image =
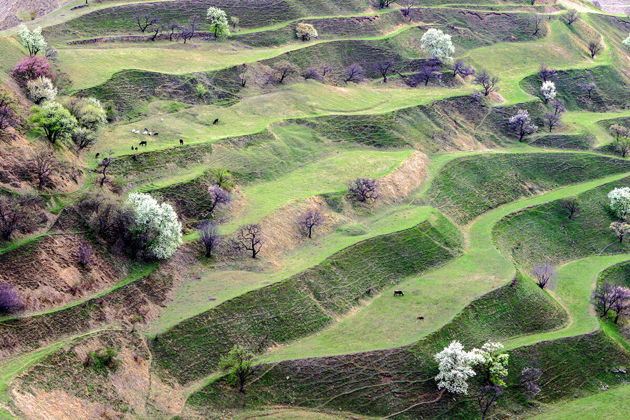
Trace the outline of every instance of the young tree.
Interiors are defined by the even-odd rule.
[[[35,106],[31,109],[32,113],[30,120],[37,128],[41,132],[43,133],[50,142],[54,144],[58,140],[62,140],[70,135],[77,125],[77,121],[75,117],[71,115],[69,111],[60,104],[52,101],[48,101],[40,106]]]
[[[29,162],[30,169],[34,176],[38,182],[37,188],[41,190],[42,189],[51,183],[51,177],[59,170],[59,164],[52,153],[44,150],[43,150],[34,154],[34,155]]]
[[[304,213],[298,220],[298,226],[304,235],[308,237],[308,238],[312,238],[312,233],[314,228],[323,224],[324,222],[324,218],[321,212],[317,210],[312,210]]]
[[[111,164],[113,163],[114,159],[110,157],[105,157],[98,165],[100,173],[101,173],[101,178],[99,184],[102,188],[104,184],[107,179],[107,171]]]
[[[356,202],[363,203],[367,203],[376,200],[378,197],[378,184],[377,180],[369,178],[357,178],[349,184],[348,190],[348,194],[349,198]]]
[[[593,40],[588,43],[588,48],[592,59],[593,58],[594,59],[596,55],[600,53],[604,48],[604,46],[601,40]]]
[[[623,220],[627,219],[630,213],[630,187],[622,187],[620,188],[616,188],[610,191],[608,195],[609,202],[610,208],[619,219]]]
[[[55,75],[50,66],[50,62],[46,57],[33,56],[21,60],[11,71],[12,76],[21,87],[26,87],[28,81],[41,77],[45,77],[54,81]]]
[[[580,206],[578,201],[575,197],[571,197],[560,200],[560,207],[566,210],[568,219],[571,220],[580,212]]]
[[[546,104],[551,100],[555,99],[555,98],[557,94],[555,83],[551,81],[546,81],[542,83],[541,90],[541,94],[543,98],[544,103]]]
[[[378,62],[375,66],[375,68],[381,75],[383,79],[383,83],[387,83],[388,81],[388,75],[392,70],[394,64],[392,60],[386,60],[384,61]]]
[[[221,239],[219,232],[218,227],[215,222],[209,221],[204,221],[198,226],[199,236],[199,240],[204,248],[206,258],[211,258],[213,250],[217,247]]]
[[[539,71],[539,76],[541,80],[543,83],[549,81],[553,80],[557,75],[557,70],[549,68],[543,65],[541,67]]]
[[[491,76],[486,70],[483,70],[479,73],[478,73],[473,82],[481,86],[483,90],[484,96],[488,96],[492,92],[496,91],[496,86],[499,82],[499,78]]]
[[[21,45],[26,48],[30,56],[35,56],[41,51],[45,51],[47,44],[41,32],[42,32],[41,26],[32,30],[29,30],[26,25],[22,23],[18,28],[18,35]]]
[[[208,188],[209,202],[209,207],[207,212],[204,217],[210,217],[213,213],[216,208],[219,207],[228,205],[232,200],[230,193],[217,185],[213,185]]]
[[[214,35],[216,40],[217,39],[225,37],[229,35],[229,25],[226,13],[222,9],[212,6],[207,9],[207,14],[206,16],[209,22],[211,31]]]
[[[537,368],[528,367],[521,370],[520,380],[520,384],[524,392],[528,399],[532,399],[536,397],[541,391],[539,381],[542,375],[542,370]]]
[[[477,351],[482,356],[483,360],[480,364],[483,367],[486,381],[486,385],[505,386],[505,379],[508,375],[509,354],[501,352],[504,347],[502,343],[488,341],[479,349],[475,349],[472,351]]]
[[[284,82],[286,78],[294,74],[298,74],[300,70],[298,66],[291,62],[287,60],[282,60],[276,63],[275,63],[273,67],[275,71],[276,75],[275,81],[280,84]]]
[[[303,41],[310,41],[311,39],[318,38],[318,32],[312,24],[304,23],[298,23],[295,30],[297,38]]]
[[[175,36],[175,32],[181,29],[181,26],[177,23],[170,23],[167,27],[167,28],[169,32],[169,41],[173,41],[173,39]]]
[[[305,80],[311,80],[324,81],[324,77],[320,74],[318,69],[316,68],[311,68],[313,67],[309,68],[304,72],[303,76]]]
[[[452,68],[454,75],[458,75],[463,78],[470,76],[475,74],[475,69],[471,66],[466,65],[464,61],[460,59],[459,59],[457,60],[456,60]]]
[[[445,389],[454,394],[467,394],[468,390],[468,385],[467,380],[476,375],[473,367],[484,361],[483,356],[475,350],[466,352],[462,344],[457,341],[452,341],[448,346],[438,353],[433,356],[438,363],[439,372],[435,379],[437,383],[438,389]]]
[[[223,370],[228,372],[228,381],[238,388],[239,392],[245,393],[245,387],[249,378],[250,378],[256,373],[256,369],[254,365],[254,354],[243,347],[236,344],[227,354],[220,358],[219,367]]]
[[[479,388],[476,395],[477,403],[479,408],[480,416],[481,420],[487,419],[492,407],[503,393],[503,387],[498,385],[491,384],[489,385],[484,385]]]
[[[535,15],[532,19],[533,27],[534,25],[534,30],[532,34],[533,36],[537,36],[539,34],[542,27],[544,21],[543,17],[539,15]]]
[[[171,205],[166,203],[158,203],[150,194],[136,193],[131,193],[127,200],[127,204],[131,209],[135,218],[135,225],[134,230],[139,234],[147,235],[149,239],[146,243],[146,250],[148,257],[159,259],[167,259],[174,253],[182,241],[181,224],[178,219],[177,214]]]
[[[421,37],[421,48],[433,57],[443,61],[452,61],[452,56],[455,50],[451,39],[451,35],[445,34],[440,30],[435,28],[431,28]]]
[[[257,224],[249,224],[240,228],[236,238],[237,241],[244,250],[251,252],[253,258],[255,259],[263,246],[262,230],[261,226]]]
[[[193,21],[190,25],[186,26],[181,29],[180,37],[183,39],[183,43],[186,44],[188,40],[192,39],[195,36],[196,32],[196,25]]]
[[[556,277],[556,272],[553,266],[549,264],[545,263],[546,264],[540,264],[533,267],[532,273],[535,278],[538,285],[542,290],[551,282],[553,282]]]
[[[630,289],[624,287],[619,285],[607,282],[599,285],[594,291],[592,295],[592,301],[602,318],[606,317],[609,311],[619,308],[623,311],[630,302]],[[617,313],[615,317],[615,322],[616,324],[622,313]]]
[[[584,92],[588,94],[589,100],[592,96],[592,93],[597,87],[596,83],[590,82],[583,82],[579,84],[579,88]]]
[[[240,22],[240,18],[239,18],[235,16],[231,16],[230,19],[229,18],[232,28],[232,30],[235,31],[238,26]]]
[[[19,120],[17,115],[16,106],[15,106],[17,102],[14,97],[4,90],[0,88],[0,130],[4,130],[6,128],[10,126],[14,127],[18,125]]]
[[[532,122],[528,112],[525,110],[519,109],[517,114],[511,117],[508,122],[509,126],[517,135],[519,139],[519,143],[523,141],[525,137],[533,134],[537,131],[538,127]]]
[[[627,156],[630,151],[630,131],[625,133],[625,135],[618,137],[615,141],[615,147],[619,153],[623,158],[627,157]]]
[[[0,283],[0,314],[4,315],[13,314],[22,310],[24,307],[22,300],[13,287],[13,286],[7,283]]]
[[[143,15],[136,15],[135,17],[135,21],[140,31],[143,33],[151,26],[156,25],[159,23],[159,19],[149,14],[145,14]]]
[[[164,28],[162,26],[156,25],[154,26],[153,26],[151,30],[153,33],[150,38],[151,41],[155,41],[157,38],[160,32],[162,32]]]
[[[579,14],[577,10],[573,9],[571,9],[566,13],[565,20],[568,25],[571,25],[579,19]]]
[[[353,82],[358,83],[364,80],[364,71],[362,67],[358,64],[352,64],[345,70],[344,83]]]
[[[622,243],[625,236],[626,237],[629,233],[630,235],[630,224],[624,221],[616,221],[611,223],[609,227],[610,227],[611,231],[615,234],[618,239],[620,243]]]
[[[45,101],[55,101],[57,94],[57,88],[53,84],[51,80],[45,77],[39,77],[32,80],[27,81],[27,95],[31,101],[37,104],[40,104]]]
[[[549,112],[551,113],[546,113],[544,116],[544,120],[546,123],[550,132],[560,123],[561,119],[561,114],[558,114],[554,112]]]

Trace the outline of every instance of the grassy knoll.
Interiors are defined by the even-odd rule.
[[[333,155],[306,165],[272,181],[255,183],[244,187],[240,190],[248,202],[255,204],[247,207],[244,213],[224,227],[226,231],[235,230],[239,225],[255,222],[292,201],[317,195],[345,190],[347,182],[358,177],[379,178],[394,170],[401,162],[412,154],[412,150],[384,151],[354,150],[356,151],[340,151]],[[194,220],[200,218],[208,206],[206,196],[207,183],[202,181],[175,185],[157,190],[158,194],[176,203],[184,216]]]
[[[619,242],[609,229],[609,224],[617,219],[609,213],[607,195],[612,189],[628,185],[628,177],[582,193],[576,197],[581,211],[570,220],[561,200],[526,209],[506,217],[494,228],[494,235],[500,249],[520,264],[528,267],[545,262],[556,264],[584,257],[590,255],[614,254],[628,252],[628,244]]]
[[[220,356],[226,352],[236,343],[246,344],[259,352],[276,343],[280,343],[316,332],[358,305],[362,299],[368,299],[380,290],[399,281],[404,277],[444,262],[458,253],[459,241],[457,229],[444,218],[436,215],[428,220],[406,230],[365,240],[335,254],[319,264],[286,280],[245,294],[230,300],[202,314],[182,322],[151,342],[156,364],[181,382],[188,382],[213,372]]]
[[[557,98],[563,101],[567,109],[571,111],[584,110],[595,112],[613,112],[625,109],[629,107],[627,96],[626,81],[612,66],[606,65],[587,69],[561,70],[554,79],[558,94]],[[536,75],[532,75],[522,80],[521,84],[526,91],[534,96],[540,96],[541,79]],[[589,95],[580,88],[580,83],[594,82],[597,86]]]
[[[437,175],[428,192],[429,201],[459,223],[466,223],[485,211],[527,195],[532,195],[564,185],[626,171],[630,168],[628,161],[588,154],[562,153],[526,154],[500,154],[466,157],[452,161]]]
[[[492,236],[492,228],[506,215],[526,207],[544,203],[580,193],[625,176],[617,175],[607,178],[558,189],[548,193],[504,205],[482,215],[466,228],[466,246],[463,254],[441,267],[420,276],[410,277],[395,287],[405,292],[404,300],[392,297],[392,289],[385,291],[366,306],[322,332],[299,340],[279,348],[265,356],[265,361],[277,361],[288,359],[323,356],[388,348],[409,344],[437,330],[458,314],[472,299],[509,281],[514,272],[513,264],[503,256],[495,246]],[[424,316],[424,320],[417,320],[417,316]]]
[[[561,310],[546,293],[528,281],[519,279],[474,301],[449,324],[412,346],[394,349],[321,358],[286,361],[264,367],[264,373],[250,386],[246,396],[239,395],[220,381],[214,382],[189,398],[189,405],[210,411],[226,407],[255,407],[261,404],[289,404],[298,406],[341,409],[357,413],[383,416],[407,409],[398,418],[420,418],[427,416],[434,418],[474,418],[476,409],[473,402],[467,399],[457,401],[447,395],[430,404],[414,405],[418,402],[432,400],[437,396],[433,377],[437,369],[431,356],[456,336],[469,346],[478,345],[487,339],[501,339],[524,330],[536,331],[558,327],[562,321]],[[500,411],[504,416],[524,411],[528,404],[518,386],[518,374],[523,367],[535,365],[543,370],[542,392],[537,399],[548,402],[574,395],[583,395],[598,390],[602,383],[617,384],[624,380],[607,371],[609,366],[626,363],[629,358],[604,336],[598,333],[589,335],[540,343],[511,351],[509,384],[513,385],[500,403]],[[532,310],[548,315],[534,323],[529,315]]]
[[[625,418],[630,410],[630,385],[625,385],[572,401],[563,401],[543,408],[543,413],[531,417],[532,420],[573,420],[577,418],[581,420],[599,420],[604,418],[613,419],[618,419]]]
[[[601,273],[598,283],[602,283],[609,282],[621,285],[625,287],[630,287],[630,263],[623,263],[610,267]]]

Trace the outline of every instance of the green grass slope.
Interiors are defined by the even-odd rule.
[[[509,255],[520,264],[528,267],[545,262],[555,264],[591,255],[603,255],[629,252],[627,243],[620,243],[609,229],[609,224],[617,219],[607,209],[607,194],[614,188],[627,186],[630,177],[604,185],[576,196],[581,211],[569,221],[567,210],[562,207],[563,200],[559,200],[523,210],[508,216],[495,226],[493,234],[498,247],[505,255]]]
[[[532,195],[561,186],[602,177],[606,175],[628,171],[630,163],[623,160],[588,154],[566,153],[524,153],[520,154],[496,154],[480,156],[463,157],[449,162],[435,178],[428,192],[429,201],[459,223],[466,223],[482,213],[503,204],[525,196]]]
[[[394,349],[321,358],[291,360],[261,367],[262,375],[252,383],[244,396],[230,388],[221,380],[212,383],[190,397],[188,403],[193,407],[207,410],[227,408],[252,407],[270,404],[280,404],[345,410],[361,414],[383,416],[395,413],[422,401],[432,400],[438,394],[433,379],[437,370],[432,355],[456,337],[467,346],[477,346],[489,339],[500,340],[527,332],[543,331],[560,327],[568,319],[563,310],[547,293],[528,280],[517,277],[513,282],[475,300],[445,327],[412,346]],[[528,406],[518,385],[518,374],[523,367],[536,365],[543,370],[541,401],[552,401],[570,395],[595,391],[603,383],[616,384],[624,379],[608,372],[608,366],[626,362],[630,359],[600,333],[542,343],[510,351],[509,393],[501,404],[504,414],[523,411]],[[475,403],[468,398],[455,400],[451,395],[446,394],[435,403],[419,405],[400,415],[400,418],[477,418]],[[543,315],[537,319],[531,316],[532,312]]]
[[[155,339],[151,344],[157,366],[181,382],[190,382],[214,371],[220,356],[228,352],[235,343],[246,345],[256,351],[261,351],[274,344],[296,339],[320,330],[386,286],[399,282],[403,277],[422,271],[439,264],[459,253],[460,242],[458,230],[442,216],[435,216],[412,228],[362,241],[333,255],[320,264],[281,282],[242,295],[181,323]]]

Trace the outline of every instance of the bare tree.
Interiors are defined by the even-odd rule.
[[[79,263],[82,267],[86,268],[87,267],[94,262],[93,255],[94,257],[94,252],[92,248],[87,244],[83,242],[79,244],[78,251],[78,257]]]
[[[579,88],[584,92],[588,94],[589,100],[592,96],[592,91],[596,89],[597,87],[596,83],[590,82],[583,82],[579,84]]]
[[[543,290],[550,282],[554,280],[556,276],[556,272],[554,268],[550,264],[544,263],[546,264],[537,265],[534,267],[532,273],[536,279],[538,286]]]
[[[305,80],[314,80],[323,81],[324,79],[317,68],[309,68],[304,72],[303,76]]]
[[[8,314],[12,314],[21,311],[25,306],[22,300],[15,290],[13,286],[7,283],[0,283],[0,314],[4,315]]]
[[[325,64],[321,66],[322,76],[324,77],[329,73],[333,70],[332,69],[331,66]]]
[[[573,9],[568,11],[565,17],[565,20],[568,25],[571,25],[579,19],[579,14],[577,10]]]
[[[30,167],[31,171],[38,182],[37,188],[42,189],[51,182],[51,177],[56,173],[59,168],[59,164],[52,152],[44,151],[39,151],[30,159]]]
[[[593,40],[588,43],[588,47],[591,57],[591,58],[595,58],[596,55],[600,53],[603,49],[604,48],[602,43],[601,40]]]
[[[174,35],[175,37],[175,32],[181,29],[180,25],[176,23],[170,23],[167,28],[168,28],[169,32],[169,41],[173,41]]]
[[[143,33],[146,31],[149,26],[155,25],[159,23],[159,19],[149,14],[146,14],[142,15],[136,15],[135,18],[136,23],[140,31]]]
[[[323,224],[324,220],[323,216],[321,212],[317,210],[311,210],[313,211],[308,211],[301,216],[298,221],[298,225],[301,230],[307,238],[312,238],[312,233],[314,228]]]
[[[249,224],[240,228],[238,233],[236,239],[242,248],[247,251],[251,251],[252,258],[256,258],[262,247],[263,243],[262,233],[262,229],[260,225],[256,224]]]
[[[550,133],[551,131],[552,133],[553,128],[557,126],[560,122],[561,120],[561,116],[562,115],[551,112],[544,115],[544,119],[548,127]]]
[[[549,81],[553,79],[557,76],[557,70],[549,68],[546,66],[542,65],[539,71],[539,76],[543,83],[544,82]]]
[[[430,65],[422,67],[418,73],[414,75],[416,79],[423,83],[426,87],[431,79],[436,79],[439,81],[442,77],[442,73],[439,67]]]
[[[273,67],[276,73],[276,83],[282,84],[285,80],[285,79],[291,75],[299,73],[299,67],[293,63],[287,60],[283,60],[276,63]]]
[[[186,42],[194,37],[196,33],[197,20],[194,16],[190,21],[188,26],[183,27],[181,31],[180,37],[182,38],[184,42],[182,43],[186,44]]]
[[[459,59],[454,62],[452,69],[454,75],[458,75],[463,78],[470,76],[475,74],[475,69],[471,66],[466,65],[464,61],[461,59]]]
[[[77,154],[79,154],[82,150],[91,146],[97,141],[96,136],[92,130],[81,127],[74,129],[71,135],[71,139],[75,145]]]
[[[492,407],[496,402],[499,397],[503,394],[503,387],[496,385],[492,384],[490,385],[485,385],[480,387],[477,393],[477,401],[480,413],[481,420],[485,420],[490,412]]]
[[[385,60],[387,61],[382,61],[377,63],[375,66],[376,70],[380,73],[383,79],[383,83],[387,83],[388,81],[388,75],[392,70],[394,64],[392,60]]]
[[[155,41],[157,38],[159,34],[163,30],[162,26],[157,25],[152,28],[153,34],[150,39],[151,41]]]
[[[488,96],[491,92],[496,91],[496,86],[499,82],[499,78],[491,76],[486,70],[483,70],[479,73],[478,73],[474,80],[475,83],[481,86],[483,90],[484,96]]]
[[[533,34],[531,35],[536,36],[539,34],[542,27],[543,19],[543,17],[539,15],[535,15],[532,20],[534,28]]]
[[[35,230],[38,224],[38,219],[43,218],[34,210],[37,206],[39,199],[35,200],[27,196],[0,196],[0,241],[9,241],[14,232],[29,233]]]
[[[219,234],[218,227],[215,222],[209,221],[204,221],[199,225],[198,229],[200,234],[199,239],[204,248],[206,257],[211,257],[214,249],[219,245],[221,238]]]
[[[367,178],[357,178],[351,182],[348,188],[348,197],[357,202],[365,203],[373,201],[378,198],[378,183],[375,179]]]
[[[208,187],[209,201],[209,207],[205,217],[210,217],[216,208],[222,206],[229,204],[232,200],[230,193],[224,189],[216,185]]]
[[[364,78],[364,71],[362,67],[358,64],[352,64],[345,70],[344,83],[352,82],[357,83],[361,82]]]
[[[561,208],[567,211],[567,216],[569,220],[573,220],[574,217],[581,211],[580,206],[578,201],[574,196],[569,198],[561,199],[560,204]]]
[[[113,160],[111,157],[105,157],[98,165],[100,169],[99,169],[102,176],[100,180],[100,186],[102,187],[104,184],[107,178],[107,171]]]
[[[16,126],[18,120],[15,108],[16,100],[8,93],[0,89],[0,131],[10,126]]]

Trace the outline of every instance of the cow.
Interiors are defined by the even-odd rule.
[[[153,136],[157,136],[160,134],[157,132],[149,134]]]
[[[95,159],[98,159],[100,155],[100,153],[96,153],[95,155]]]
[[[395,290],[394,292],[394,296],[404,296],[404,292],[401,290]]]
[[[424,316],[418,316],[417,319],[420,320],[424,320]]]
[[[147,146],[148,142],[147,144],[147,141],[141,141],[140,143],[139,141],[139,146]]]
[[[213,125],[217,125],[219,122],[219,118],[217,118],[213,121]]]
[[[179,143],[180,145],[184,145],[184,140],[183,139],[179,139]]]

